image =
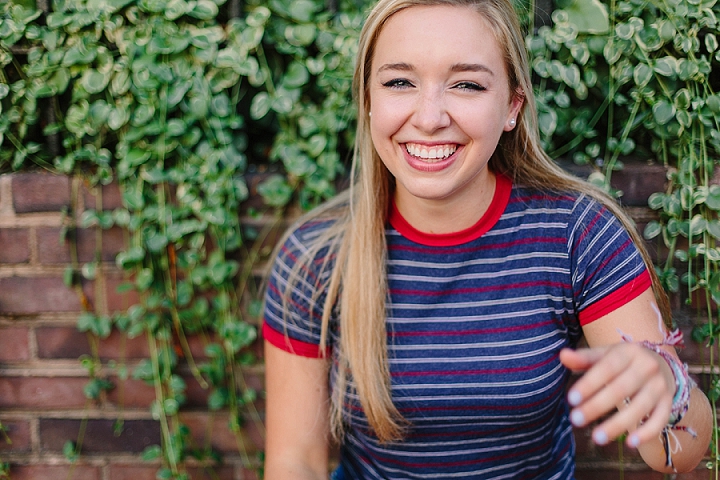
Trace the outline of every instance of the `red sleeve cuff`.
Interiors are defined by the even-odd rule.
[[[262,334],[265,340],[274,346],[284,351],[300,356],[312,358],[325,358],[329,356],[331,348],[327,347],[324,352],[319,345],[294,339],[291,338],[283,333],[279,332],[270,326],[267,322],[263,322]]]
[[[652,282],[649,274],[646,270],[637,277],[610,294],[585,308],[578,315],[579,321],[581,325],[586,325],[606,315],[628,303],[652,286]]]

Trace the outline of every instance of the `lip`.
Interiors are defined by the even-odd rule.
[[[454,142],[440,142],[429,144],[422,142],[405,142],[400,144],[403,155],[408,165],[414,169],[423,172],[437,172],[445,169],[449,167],[454,163],[458,156],[458,152],[462,150],[463,146]],[[425,161],[408,153],[406,145],[408,143],[421,144],[429,147],[453,144],[458,146],[453,154],[442,160]]]

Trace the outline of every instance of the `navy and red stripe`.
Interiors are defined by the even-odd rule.
[[[387,269],[389,292],[387,327],[388,354],[394,404],[410,423],[404,442],[380,443],[372,432],[350,381],[345,408],[347,431],[341,450],[341,462],[349,479],[436,479],[573,478],[575,446],[564,395],[568,374],[557,358],[561,348],[575,345],[581,335],[581,327],[620,307],[651,286],[642,259],[621,225],[604,206],[580,194],[542,192],[511,185],[508,179],[499,176],[493,202],[483,217],[471,228],[449,235],[431,235],[414,230],[393,207],[386,232],[388,254]],[[288,287],[287,275],[330,221],[303,224],[290,236],[273,269],[267,294],[263,334],[270,343],[299,355],[330,358],[330,383],[333,387],[337,375],[339,331],[336,317],[331,316],[328,349],[319,350],[321,307],[325,294],[312,288],[328,278],[323,257],[302,260],[307,281]],[[291,288],[288,302],[281,299],[286,288]],[[284,303],[289,309],[289,317],[283,314]]]

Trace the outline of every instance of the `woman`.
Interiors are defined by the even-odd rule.
[[[711,416],[707,399],[693,384],[668,341],[657,305],[668,310],[646,254],[623,212],[600,193],[556,167],[540,147],[524,43],[511,5],[505,0],[380,0],[369,16],[361,34],[355,81],[359,115],[351,190],[300,220],[287,236],[277,256],[267,289],[265,317],[267,409],[266,479],[327,479],[329,450],[333,438],[340,443],[340,464],[334,478],[551,478],[566,479],[574,476],[572,425],[581,426],[600,420],[593,430],[593,441],[603,445],[627,432],[627,445],[637,448],[650,467],[666,472],[693,470],[709,444]],[[570,370],[585,372],[565,395]],[[591,348],[572,350],[583,335]]]

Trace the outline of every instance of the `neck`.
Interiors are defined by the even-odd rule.
[[[404,196],[395,194],[394,200],[397,209],[406,221],[414,228],[425,233],[434,234],[444,234],[458,232],[471,227],[476,224],[488,209],[492,202],[496,186],[495,175],[488,171],[489,177],[485,184],[488,187],[480,189],[470,203],[467,198],[457,196],[447,199],[425,199],[414,197],[411,202]]]

